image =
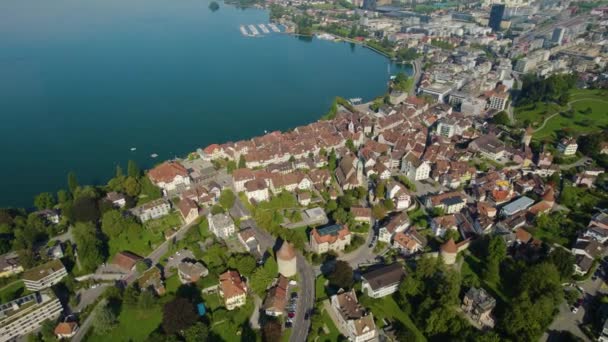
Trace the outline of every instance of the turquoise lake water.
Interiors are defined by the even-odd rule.
[[[369,100],[385,92],[388,78],[388,60],[364,47],[315,39],[309,41],[282,34],[271,34],[259,38],[243,37],[239,25],[268,23],[268,11],[253,9],[242,10],[220,3],[220,10],[211,13],[205,0],[1,0],[0,5],[0,151],[0,206],[31,206],[34,194],[66,188],[66,174],[71,170],[75,171],[81,184],[104,182],[113,175],[115,165],[120,162],[126,170],[126,160],[134,159],[143,167],[149,167],[162,160],[180,156],[211,143],[237,140],[263,134],[264,130],[284,130],[316,120],[326,112],[334,96],[357,97]],[[154,153],[160,155],[156,160],[149,156]]]

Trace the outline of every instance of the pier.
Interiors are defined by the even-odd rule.
[[[268,28],[263,24],[259,24],[258,26],[263,33],[265,34],[269,34],[270,32]]]
[[[280,33],[281,31],[276,24],[272,23],[269,23],[268,25],[273,32]]]
[[[241,24],[240,29],[241,33],[245,36],[249,36],[250,35],[247,31],[245,27],[242,25]]]
[[[259,31],[257,29],[254,25],[248,25],[249,30],[251,31],[251,35],[255,36],[259,35]]]

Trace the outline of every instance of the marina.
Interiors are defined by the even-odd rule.
[[[280,33],[281,31],[277,25],[273,23],[269,23],[268,25],[273,32]]]
[[[255,26],[256,25],[248,25],[248,27],[250,31],[252,36],[256,36],[259,35],[259,32]]]
[[[265,34],[269,34],[270,32],[268,28],[263,24],[259,24],[258,26],[263,33]]]
[[[240,31],[243,36],[250,37],[255,37],[267,35],[273,33],[281,33],[282,31],[278,24],[270,23],[265,23],[267,24],[261,23],[263,24],[258,24],[240,25]]]

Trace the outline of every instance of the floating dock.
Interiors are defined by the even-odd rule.
[[[269,34],[270,32],[268,28],[263,24],[259,24],[258,26],[263,33],[265,34]]]
[[[245,26],[241,25],[240,28],[241,33],[245,36],[249,36],[249,34],[246,29]]]
[[[259,35],[259,31],[257,29],[254,25],[248,25],[249,30],[251,31],[251,35],[255,36]]]
[[[281,31],[276,24],[272,23],[269,23],[268,25],[273,32],[280,33]]]

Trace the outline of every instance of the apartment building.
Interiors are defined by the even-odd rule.
[[[0,305],[0,342],[6,342],[15,340],[26,335],[40,327],[45,320],[49,320],[54,321],[59,317],[63,309],[60,302],[51,290],[44,290],[14,300],[4,304]]]
[[[54,260],[26,271],[23,275],[22,279],[27,289],[31,291],[38,291],[54,285],[60,282],[67,274],[67,272],[64,266],[59,259],[54,259]]]

